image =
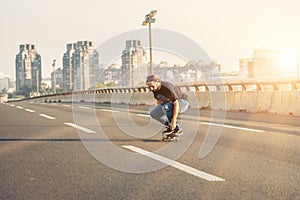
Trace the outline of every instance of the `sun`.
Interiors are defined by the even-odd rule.
[[[299,60],[300,54],[298,54],[295,52],[283,52],[279,57],[279,63],[280,71],[281,71],[285,74],[289,76],[296,76],[297,74],[297,69],[299,66]]]

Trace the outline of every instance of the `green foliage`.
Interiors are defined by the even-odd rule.
[[[104,84],[103,82],[99,82],[96,87],[97,88],[111,88],[116,86],[115,82],[112,82]]]

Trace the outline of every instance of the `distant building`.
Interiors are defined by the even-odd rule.
[[[115,83],[117,86],[120,82],[121,74],[121,69],[119,65],[117,64],[114,64],[110,65],[106,70],[105,68],[104,75],[104,84],[111,83]]]
[[[253,76],[253,66],[252,68],[253,59],[251,58],[240,58],[239,61],[239,77],[243,79],[246,79],[250,77],[248,76]]]
[[[72,56],[75,50],[76,46],[76,44],[70,43],[72,44],[67,44],[67,49],[63,56],[63,90],[66,91],[72,91],[73,89],[74,80],[73,69],[72,60]]]
[[[206,80],[206,81],[209,80],[214,79],[219,75],[219,71],[218,71],[220,68],[219,64],[213,61],[208,63],[201,60],[197,61],[189,61],[184,65],[179,65],[169,66],[167,62],[162,62],[154,68],[154,74],[158,75],[162,80],[171,82],[175,84],[180,85],[199,82]]]
[[[63,57],[63,77],[64,81],[63,86],[64,91],[72,91],[87,90],[97,85],[97,84],[100,79],[99,56],[98,52],[96,50],[91,41],[79,41],[75,44],[67,44],[67,50]]]
[[[9,88],[8,93],[12,93],[16,91],[16,84],[15,80],[11,79],[9,79]]]
[[[0,73],[0,92],[8,92],[10,88],[10,81],[9,77],[4,75],[5,74]]]
[[[63,70],[60,68],[59,68],[55,70],[55,76],[54,75],[54,72],[51,73],[51,84],[52,92],[54,92],[54,77],[55,77],[55,81],[56,92],[60,92],[63,91],[63,87],[64,83],[63,78]]]
[[[147,60],[146,53],[142,46],[140,41],[138,40],[127,40],[126,42],[125,49],[122,53],[122,64],[121,68],[122,74],[122,85],[125,86],[138,86],[145,82],[145,80],[148,74],[148,67],[146,61]]]
[[[37,53],[35,45],[31,44],[23,44],[19,46],[19,52],[16,56],[15,64],[16,70],[16,94],[20,93],[39,92],[40,88],[39,83],[40,83],[42,79],[41,74],[42,74],[41,65],[41,58],[40,54]]]

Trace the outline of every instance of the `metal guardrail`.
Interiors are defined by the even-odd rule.
[[[271,81],[273,82],[267,81],[243,81],[216,83],[211,82],[207,83],[203,82],[183,85],[179,86],[182,91],[194,92],[209,91],[295,91],[300,90],[300,79],[295,80],[287,80]],[[144,92],[151,92],[147,87],[137,87],[135,88],[109,88],[92,90],[73,92],[73,94],[85,94],[98,93],[96,94],[105,93],[121,93]]]

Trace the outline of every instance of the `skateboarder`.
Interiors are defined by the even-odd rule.
[[[150,112],[150,116],[161,123],[166,125],[166,129],[163,133],[163,135],[182,135],[182,130],[179,124],[177,119],[179,113],[183,113],[187,110],[189,106],[189,102],[187,100],[187,96],[181,92],[179,87],[174,86],[173,84],[169,82],[161,81],[159,77],[155,75],[149,75],[147,78],[146,83],[148,87],[153,93],[154,97],[157,101],[156,107]]]

